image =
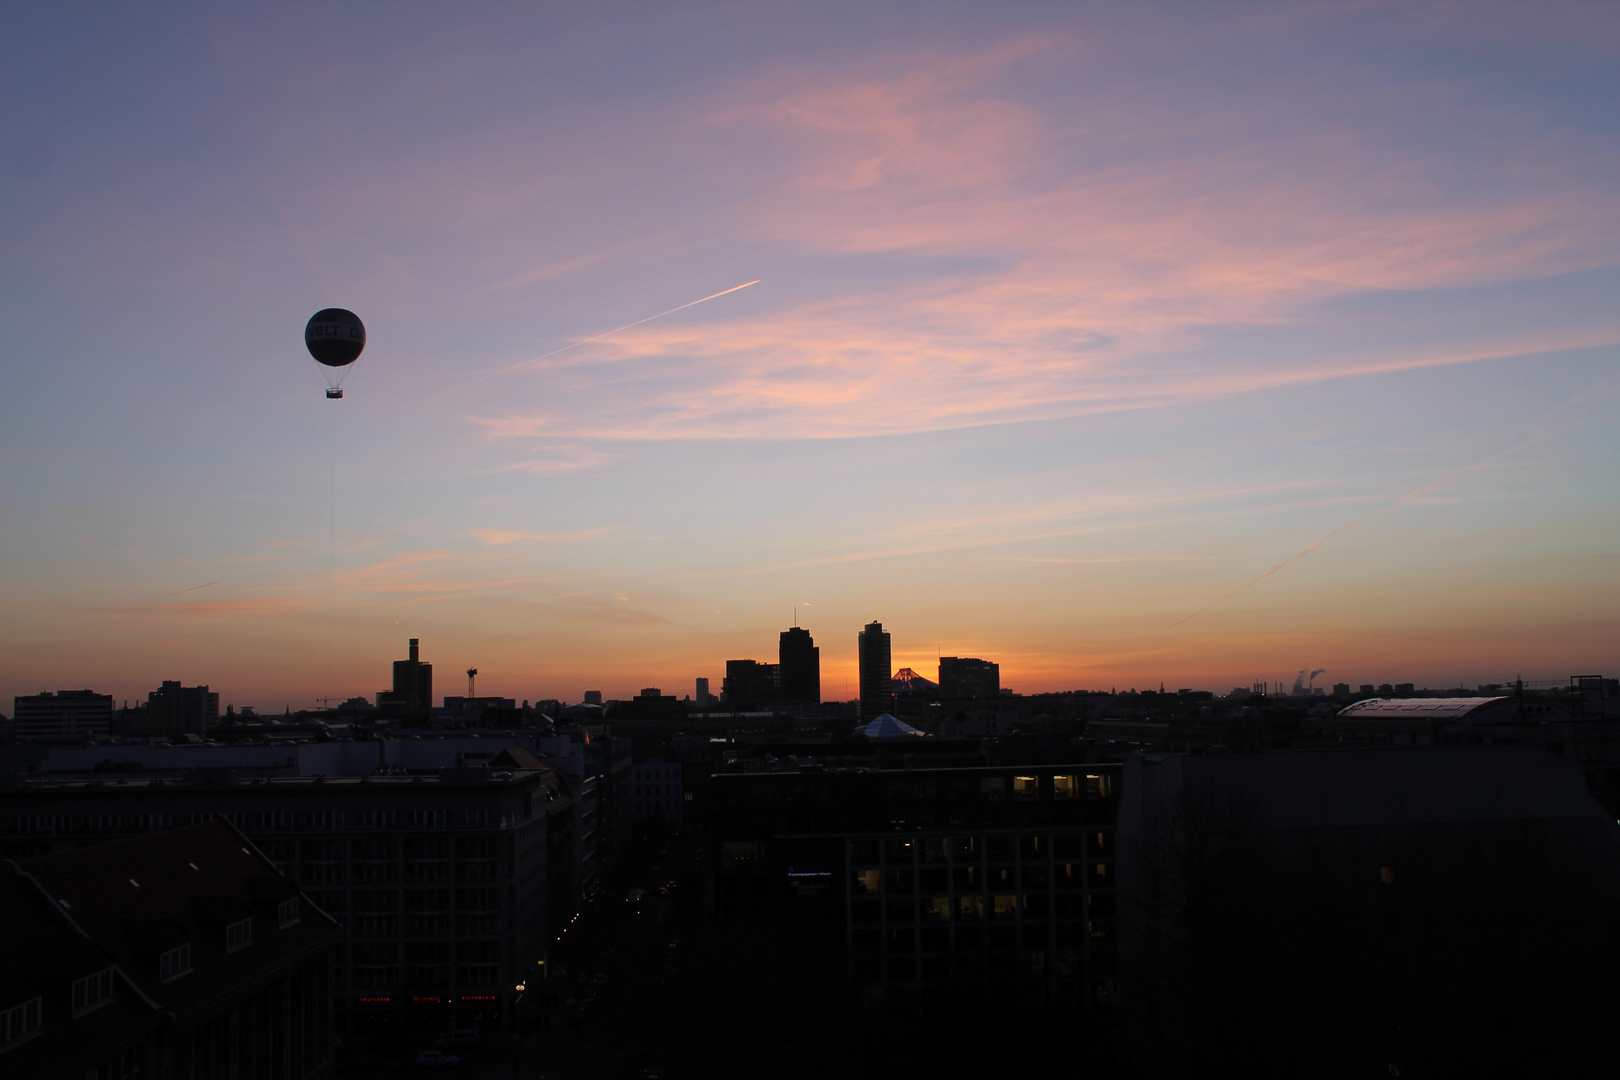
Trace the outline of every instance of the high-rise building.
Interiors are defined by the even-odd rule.
[[[784,700],[814,704],[820,702],[820,673],[819,650],[808,631],[797,626],[781,632],[779,647],[780,695]]]
[[[112,716],[112,697],[87,690],[63,690],[55,693],[45,692],[35,695],[14,697],[13,729],[15,738],[22,741],[88,738],[109,733]]]
[[[946,698],[993,698],[999,696],[1000,689],[999,664],[981,659],[968,657],[941,657],[939,661],[939,696]]]
[[[694,700],[699,707],[705,707],[710,704],[712,697],[709,687],[709,679],[705,677],[696,678]]]
[[[731,710],[752,710],[779,697],[780,665],[760,663],[751,659],[726,661],[726,675],[722,688],[724,702]]]
[[[159,689],[148,694],[148,720],[150,731],[158,735],[203,735],[216,724],[219,716],[219,694],[209,690],[208,686],[184,687],[179,681],[164,680]]]
[[[865,723],[892,709],[893,700],[891,677],[891,637],[878,620],[865,626],[858,636],[858,657],[860,696],[859,705],[859,719]]]
[[[432,709],[432,664],[420,661],[418,639],[410,638],[408,659],[393,661],[393,689],[377,693],[377,705],[411,717],[423,716]]]

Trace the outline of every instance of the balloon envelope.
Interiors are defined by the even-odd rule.
[[[342,367],[354,362],[364,349],[366,337],[364,325],[354,313],[342,308],[328,308],[320,311],[310,318],[305,331],[306,346],[315,360],[329,367]]]

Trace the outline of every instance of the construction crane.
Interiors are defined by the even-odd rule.
[[[468,678],[468,688],[467,695],[469,699],[475,698],[474,683],[475,678],[478,673],[478,669],[474,668],[470,668],[465,671]]]

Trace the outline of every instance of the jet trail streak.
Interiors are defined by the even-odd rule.
[[[569,344],[519,363],[451,387],[386,414],[390,415],[418,406],[460,390],[540,362],[583,345],[598,341],[629,329],[760,283],[760,278],[704,297]]]
[[[165,594],[152,599],[149,603],[153,603],[166,598],[196,590],[220,583],[218,580],[210,582]]]

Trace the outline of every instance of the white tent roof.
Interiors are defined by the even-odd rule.
[[[926,737],[927,733],[919,730],[887,713],[883,713],[858,730],[870,739],[897,739],[909,737]]]

